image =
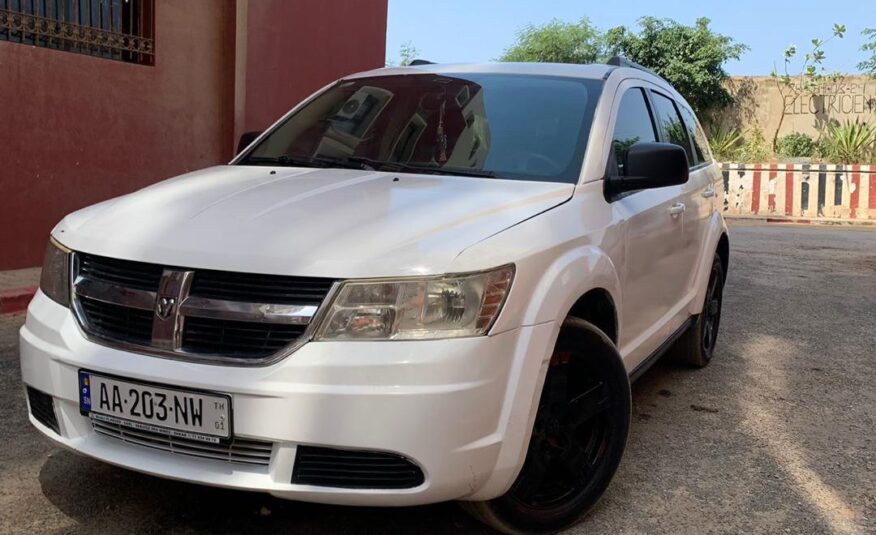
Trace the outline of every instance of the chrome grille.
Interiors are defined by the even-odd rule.
[[[186,320],[181,348],[185,351],[200,353],[214,353],[221,352],[228,355],[269,355],[279,351],[304,333],[305,326],[221,320],[217,319],[191,317]]]
[[[73,253],[73,307],[82,329],[95,341],[132,350],[184,359],[215,361],[243,365],[262,364],[289,352],[308,339],[321,306],[334,287],[334,279],[297,277],[190,269],[116,259],[82,253]]]
[[[121,306],[85,297],[80,297],[79,302],[91,328],[95,334],[111,339],[138,344],[148,345],[151,339],[153,311]]]
[[[249,302],[269,302],[278,304],[319,305],[333,284],[334,280],[323,278],[294,278],[270,275],[257,275],[203,270],[195,273],[189,295],[207,298]]]
[[[155,291],[158,287],[163,271],[162,267],[158,265],[113,259],[94,255],[81,255],[79,265],[79,275],[90,280],[100,281],[124,287]]]
[[[91,420],[94,431],[99,434],[129,443],[160,450],[171,453],[238,463],[269,466],[273,444],[269,442],[234,438],[231,442],[215,444],[177,437],[167,434],[133,428],[92,418]]]

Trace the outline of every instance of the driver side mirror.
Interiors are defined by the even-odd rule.
[[[242,134],[238,142],[236,154],[239,154],[249,145],[257,138],[261,135],[262,131],[250,131]]]
[[[683,148],[675,144],[651,142],[640,142],[632,145],[628,150],[625,157],[623,176],[611,176],[606,179],[606,193],[609,198],[613,198],[620,194],[627,192],[678,185],[686,183],[689,177],[689,172],[687,156]]]

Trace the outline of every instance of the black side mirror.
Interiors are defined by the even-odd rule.
[[[687,156],[683,148],[677,145],[668,143],[640,142],[632,145],[627,152],[625,159],[623,176],[612,176],[607,178],[606,191],[608,197],[612,197],[625,192],[678,185],[686,183],[689,177],[689,172]]]
[[[240,154],[243,150],[257,138],[261,135],[262,131],[250,131],[242,134],[238,142],[236,154]]]

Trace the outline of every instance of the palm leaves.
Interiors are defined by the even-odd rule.
[[[721,125],[711,129],[708,137],[711,150],[716,160],[721,161],[732,161],[738,153],[739,145],[743,138],[742,133],[739,129],[733,128],[728,128]]]
[[[822,148],[827,158],[838,163],[868,163],[872,161],[876,139],[876,129],[871,125],[857,118],[854,122],[847,120],[842,123],[834,123],[829,125],[822,141]]]
[[[876,127],[857,118],[853,121],[847,120],[843,123],[835,122],[828,125],[818,142],[816,156],[833,163],[876,163]],[[773,157],[767,146],[760,131],[755,127],[744,132],[736,128],[729,128],[721,125],[710,128],[709,143],[716,160],[721,161],[759,162],[768,160]],[[783,156],[799,156],[796,154],[783,154]],[[811,147],[807,152],[813,152]]]

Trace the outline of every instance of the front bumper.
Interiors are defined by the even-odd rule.
[[[38,292],[29,308],[26,324],[21,330],[21,366],[24,383],[53,396],[60,436],[31,417],[33,424],[53,440],[73,450],[116,465],[159,476],[223,487],[267,492],[278,497],[315,502],[358,505],[412,505],[456,499],[488,499],[505,493],[522,465],[537,397],[558,328],[554,322],[515,329],[491,336],[435,341],[349,342],[310,342],[282,361],[266,367],[235,367],[199,364],[131,353],[99,345],[84,339],[70,311]],[[234,436],[274,443],[269,466],[251,466],[154,450],[96,434],[89,419],[79,414],[77,370],[85,370],[185,388],[229,393],[232,397]],[[424,484],[408,489],[351,489],[292,484],[291,477],[298,445],[312,445],[382,451],[400,454],[416,463],[425,474]]]

